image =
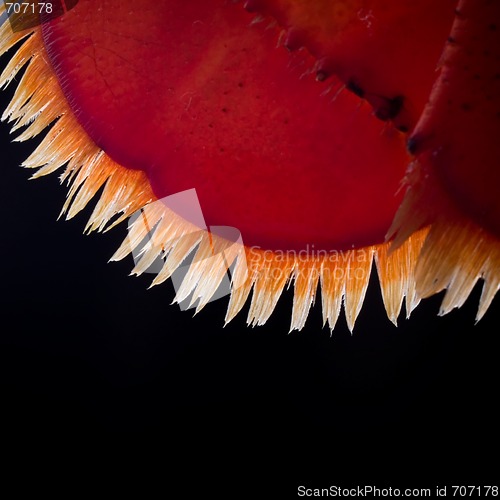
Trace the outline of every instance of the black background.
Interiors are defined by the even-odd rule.
[[[437,316],[441,295],[422,302],[408,321],[401,316],[399,329],[386,319],[375,275],[352,337],[342,316],[332,336],[322,327],[320,306],[317,302],[303,331],[288,334],[292,294],[287,291],[266,326],[250,329],[244,324],[248,306],[229,326],[222,328],[227,299],[209,305],[196,317],[170,304],[174,295],[171,283],[147,291],[150,277],[128,277],[133,262],[106,263],[127,233],[124,225],[104,235],[82,235],[89,211],[69,222],[56,221],[66,193],[55,175],[29,182],[30,171],[17,167],[38,142],[11,145],[6,124],[0,127],[1,152],[1,290],[0,379],[3,450],[7,441],[18,458],[9,461],[22,467],[30,460],[37,468],[52,463],[48,456],[57,455],[60,460],[47,477],[59,477],[61,470],[74,470],[79,459],[93,472],[99,463],[105,471],[124,461],[134,471],[142,465],[152,476],[161,478],[165,493],[174,485],[206,492],[208,488],[240,498],[242,492],[280,491],[284,497],[295,498],[298,484],[319,487],[367,483],[433,487],[439,484],[488,484],[498,477],[498,340],[499,298],[478,325],[473,324],[481,287],[477,287],[463,308],[442,318]],[[2,92],[2,110],[12,91]],[[122,483],[134,476],[122,475]],[[209,471],[211,480],[201,479]]]

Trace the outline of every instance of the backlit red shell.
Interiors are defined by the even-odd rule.
[[[276,48],[280,29],[250,24],[253,18],[238,4],[214,0],[206,1],[132,2],[125,7],[122,1],[81,0],[67,15],[44,25],[44,39],[53,65],[74,113],[95,142],[123,167],[146,170],[157,197],[196,187],[208,224],[232,225],[241,230],[245,243],[270,248],[303,248],[308,244],[335,250],[381,242],[402,196],[395,196],[408,161],[403,135],[374,116],[372,108],[333,80],[320,85],[308,71],[314,68],[314,59],[305,52],[290,55],[284,47]],[[322,95],[331,83],[336,88]]]
[[[387,0],[346,1],[250,0],[243,5],[250,11],[272,16],[280,26],[251,25],[252,19],[239,2],[171,0],[167,2],[82,0],[71,12],[44,25],[43,32],[49,55],[72,109],[92,139],[123,167],[145,170],[157,197],[196,187],[208,223],[239,227],[247,244],[271,248],[302,248],[308,245],[343,249],[381,242],[401,199],[396,192],[410,158],[405,151],[404,136],[378,119],[391,120],[398,129],[411,132],[419,118],[419,124],[410,141],[410,151],[440,175],[445,191],[469,216],[499,235],[500,205],[497,200],[499,149],[498,132],[499,2],[463,0],[454,12],[455,1],[394,2]],[[441,76],[423,117],[422,112],[435,78]],[[307,50],[290,53],[276,45],[279,39],[292,51],[302,46]],[[440,60],[445,67],[440,74],[435,71]]]

